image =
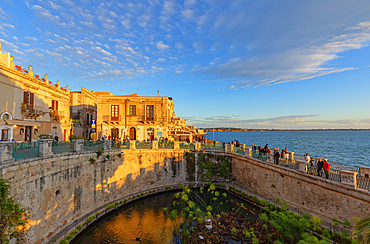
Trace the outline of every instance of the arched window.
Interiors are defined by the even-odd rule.
[[[12,120],[12,115],[8,112],[3,112],[0,117],[3,119]]]

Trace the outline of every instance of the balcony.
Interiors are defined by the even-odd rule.
[[[142,115],[138,116],[139,121],[148,122],[153,122],[157,120],[157,116],[154,115],[150,116],[145,115]]]
[[[122,116],[121,115],[113,117],[114,116],[108,115],[103,115],[103,121],[104,121],[111,124],[119,124],[122,119]]]
[[[33,104],[26,104],[22,103],[21,110],[22,118],[25,119],[33,119],[35,120],[40,116],[44,114],[44,111],[43,111],[41,106],[35,106],[34,108]]]
[[[65,111],[59,111],[51,110],[49,113],[50,118],[51,122],[60,122],[64,117],[65,119]]]

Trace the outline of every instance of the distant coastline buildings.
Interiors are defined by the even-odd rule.
[[[193,126],[186,126],[186,120],[175,115],[172,97],[159,96],[159,90],[157,96],[139,96],[135,93],[130,95],[114,95],[109,92],[94,92],[82,87],[80,91],[71,91],[68,86],[60,87],[59,80],[54,84],[48,78],[48,73],[41,78],[33,73],[31,64],[26,70],[13,62],[13,57],[7,52],[3,53],[0,42],[0,122],[1,140],[14,140],[18,142],[31,142],[37,140],[40,134],[47,134],[62,140],[69,140],[71,135],[86,139],[93,139],[105,137],[120,140],[128,139],[133,140],[149,140],[157,137],[163,137],[171,140],[192,139],[193,135],[197,134],[197,129]]]

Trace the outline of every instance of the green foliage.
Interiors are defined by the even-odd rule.
[[[84,228],[83,227],[82,225],[78,225],[77,228],[78,232],[79,231]]]
[[[166,207],[164,207],[163,210],[163,212],[167,212],[168,208]]]
[[[103,146],[99,146],[97,152],[96,151],[97,157],[98,159],[104,152],[103,148],[101,147]]]
[[[172,221],[176,219],[177,215],[177,210],[174,210],[170,212],[170,218]]]
[[[89,161],[92,165],[93,164],[97,161],[93,158],[90,158]]]
[[[234,226],[231,231],[231,233],[234,233],[232,234],[236,233],[236,228]]]
[[[122,153],[117,154],[118,157],[121,158],[122,157]]]
[[[170,186],[165,186],[165,189],[172,189],[172,187]]]
[[[128,199],[124,199],[124,203],[127,203],[128,201]]]
[[[11,187],[8,180],[0,178],[0,243],[9,243],[10,240],[18,236],[19,232],[23,229],[25,232],[25,227],[27,223],[27,219],[24,208],[14,200],[14,198],[10,196],[10,191]]]
[[[50,134],[39,134],[38,137],[40,139],[53,139],[52,135]]]
[[[61,240],[59,244],[68,244],[69,243],[68,240],[64,239],[62,240]]]
[[[281,206],[282,204],[281,200],[279,198],[275,198],[275,202],[279,205]]]
[[[107,160],[111,159],[110,158],[110,155],[108,155],[110,154],[106,155]]]

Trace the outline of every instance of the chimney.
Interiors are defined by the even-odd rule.
[[[157,96],[159,97],[159,89],[157,92]]]

